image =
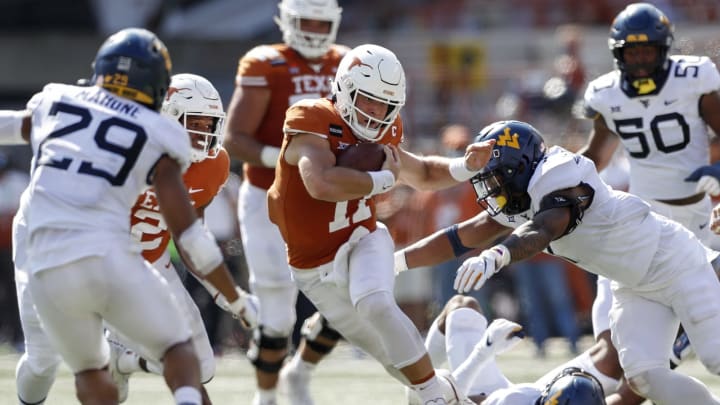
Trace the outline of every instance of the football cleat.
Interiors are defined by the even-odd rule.
[[[261,401],[259,394],[256,392],[254,396],[251,404],[254,405],[278,405],[277,401],[275,398],[263,401],[262,399]]]
[[[123,403],[127,400],[129,388],[129,383],[130,373],[124,373],[119,370],[119,360],[122,355],[129,350],[118,340],[116,335],[110,331],[106,331],[106,338],[110,347],[110,357],[109,370],[112,378],[117,387],[119,403]]]
[[[314,405],[314,402],[311,396],[309,387],[310,381],[310,377],[309,373],[303,373],[295,367],[292,367],[293,362],[288,362],[281,368],[279,375],[278,390],[288,397],[289,404],[294,405]]]

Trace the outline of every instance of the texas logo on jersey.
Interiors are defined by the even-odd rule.
[[[330,150],[337,156],[347,146],[359,142],[337,111],[332,101],[328,99],[304,100],[294,105],[287,111],[284,130],[285,136],[275,181],[268,191],[268,198],[270,219],[278,226],[287,245],[290,265],[297,268],[312,268],[333,260],[338,248],[349,239],[351,234],[357,227],[362,226],[373,232],[376,228],[375,204],[373,198],[363,198],[354,200],[334,202],[317,200],[311,197],[306,189],[297,167],[287,163],[282,157],[288,143],[296,133],[308,133],[322,137],[328,141]],[[379,143],[398,145],[402,140],[402,121],[399,115]]]
[[[152,263],[159,259],[167,248],[171,237],[170,233],[160,211],[155,194],[152,188],[139,196],[131,212],[131,232],[136,240],[140,241],[143,258]],[[198,208],[207,206],[218,193],[227,180],[229,175],[230,160],[227,152],[222,148],[216,158],[210,158],[192,164],[183,176],[183,179],[194,207]]]
[[[239,63],[236,80],[236,86],[263,87],[270,89],[270,98],[264,118],[256,132],[252,136],[264,145],[281,146],[283,137],[282,128],[287,108],[299,100],[327,97],[331,92],[331,82],[335,75],[339,62],[349,49],[339,45],[333,45],[317,64],[310,64],[293,49],[284,44],[256,46],[242,57]],[[275,169],[244,163],[244,178],[257,187],[268,189],[273,180]]]

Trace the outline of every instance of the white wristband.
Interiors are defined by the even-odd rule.
[[[404,271],[408,270],[408,266],[406,261],[405,250],[399,250],[394,253],[394,271],[395,275],[396,275]]]
[[[12,110],[0,110],[0,144],[4,145],[23,144],[28,142],[22,137],[22,125],[25,118],[29,116],[30,112],[27,110],[16,111]]]
[[[480,171],[470,171],[466,166],[464,157],[458,157],[450,160],[449,166],[449,170],[450,174],[456,181],[461,182],[466,181],[476,175]]]
[[[277,165],[277,161],[280,155],[280,148],[272,146],[264,146],[261,151],[260,158],[261,161],[264,166],[273,168]]]
[[[390,190],[393,186],[395,182],[395,177],[390,170],[381,170],[379,171],[371,171],[367,172],[371,177],[373,183],[373,187],[371,192],[370,192],[369,196],[373,196],[379,194],[384,193]]]
[[[489,249],[496,251],[499,255],[497,263],[496,271],[501,269],[503,267],[507,266],[511,261],[511,255],[508,248],[502,244],[498,244]]]

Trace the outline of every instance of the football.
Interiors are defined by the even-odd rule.
[[[349,146],[340,152],[337,158],[336,165],[362,171],[376,171],[380,170],[385,160],[385,154],[383,145],[378,143],[359,143]]]

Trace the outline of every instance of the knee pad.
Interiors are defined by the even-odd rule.
[[[317,312],[305,320],[301,329],[301,333],[305,340],[307,345],[313,350],[318,353],[327,354],[334,348],[334,345],[342,336],[334,329],[330,327],[328,321],[318,312]],[[329,345],[317,341],[318,336],[319,337],[332,341],[333,345]]]
[[[273,337],[266,335],[263,331],[263,325],[254,330],[250,347],[247,352],[246,356],[254,366],[257,369],[269,373],[277,373],[281,369],[284,362],[284,358],[277,361],[267,361],[260,358],[260,352],[262,349],[275,350],[288,350],[289,336]]]

